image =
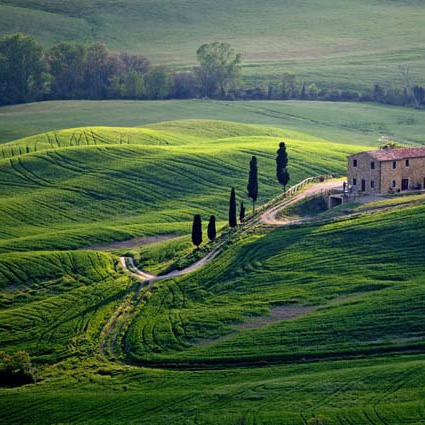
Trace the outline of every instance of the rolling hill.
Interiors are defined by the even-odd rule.
[[[0,252],[80,248],[121,239],[163,233],[187,233],[194,213],[206,215],[216,214],[219,220],[226,219],[229,189],[235,186],[240,200],[244,198],[249,161],[252,155],[259,156],[260,178],[260,203],[280,191],[274,176],[274,155],[280,140],[285,139],[290,147],[292,159],[292,181],[298,181],[308,176],[321,174],[325,171],[336,174],[343,174],[346,155],[359,149],[353,146],[332,144],[300,133],[267,127],[208,121],[188,121],[159,124],[144,128],[80,128],[48,133],[4,144],[0,147],[0,195],[3,201],[0,208]],[[316,159],[308,162],[307,157],[314,154]]]
[[[371,207],[343,206],[357,215],[339,219],[328,213],[325,221],[279,228],[260,226],[236,233],[220,254],[202,269],[183,277],[147,284],[132,278],[120,268],[116,252],[87,250],[89,245],[158,234],[188,234],[193,213],[216,214],[222,225],[226,221],[229,189],[234,186],[240,199],[244,198],[250,156],[258,155],[261,203],[282,191],[274,178],[275,154],[279,140],[287,143],[292,184],[314,174],[344,174],[347,155],[363,148],[347,144],[337,144],[296,131],[262,125],[247,125],[227,121],[189,120],[162,122],[139,128],[83,127],[44,133],[0,145],[0,351],[29,351],[39,382],[17,388],[0,386],[0,421],[5,424],[217,424],[264,424],[303,425],[313,423],[344,424],[420,425],[424,418],[425,372],[423,306],[425,208],[422,196],[391,199]],[[160,242],[152,251],[177,250],[179,242],[173,239]]]
[[[120,127],[129,127],[149,125],[162,121],[186,120],[190,119],[234,121],[244,124],[249,123],[296,131],[337,143],[372,146],[379,146],[381,137],[388,137],[409,144],[424,144],[423,131],[424,111],[406,108],[372,104],[342,102],[286,101],[246,101],[231,102],[207,100],[164,101],[56,101],[0,107],[0,143],[6,142],[41,133],[73,127],[99,126]]]
[[[142,53],[154,62],[186,67],[196,63],[196,50],[202,43],[214,41],[227,41],[244,54],[247,78],[253,82],[279,78],[285,72],[295,72],[303,80],[315,82],[319,87],[360,88],[371,87],[377,81],[394,81],[398,79],[398,65],[410,64],[413,78],[423,83],[424,48],[422,43],[424,36],[423,22],[425,15],[422,3],[416,0],[383,0],[375,2],[364,0],[348,3],[343,0],[325,0],[318,3],[312,0],[292,1],[267,0],[259,4],[250,0],[228,2],[188,1],[144,1],[124,0],[120,1],[76,0],[57,2],[49,0],[1,0],[0,5],[0,35],[20,31],[36,36],[47,46],[59,41],[70,40],[86,42],[99,41],[116,50]]]

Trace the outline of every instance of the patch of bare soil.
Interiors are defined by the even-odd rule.
[[[266,317],[255,317],[243,323],[237,325],[236,327],[240,329],[256,329],[264,327],[270,324],[277,323],[282,321],[289,320],[308,314],[318,308],[314,306],[277,306],[272,309],[270,315]]]
[[[83,249],[90,250],[101,251],[105,251],[115,249],[130,249],[139,247],[139,246],[151,244],[158,242],[175,238],[180,237],[171,233],[167,235],[163,235],[144,237],[140,237],[134,238],[130,240],[114,242],[109,244],[88,247]]]
[[[266,317],[261,316],[259,317],[254,317],[244,323],[236,324],[234,328],[242,330],[259,329],[267,326],[271,324],[293,319],[308,314],[317,309],[317,306],[277,306],[272,309],[270,315]],[[236,334],[236,331],[221,337],[213,339],[204,339],[197,342],[197,346],[204,346],[217,343],[225,340]]]

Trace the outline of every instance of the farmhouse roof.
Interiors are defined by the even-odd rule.
[[[425,146],[420,147],[405,148],[389,149],[382,149],[371,151],[363,152],[369,154],[373,158],[379,161],[388,161],[404,159],[408,158],[412,158],[425,157]]]

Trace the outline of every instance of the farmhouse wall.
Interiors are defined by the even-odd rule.
[[[408,188],[419,186],[424,189],[425,179],[425,157],[420,158],[409,158],[393,161],[386,161],[381,163],[381,181],[382,193],[388,193],[393,191],[395,192],[403,189],[402,186],[402,181],[407,180],[406,185],[407,183]]]
[[[415,147],[417,148],[382,149],[374,151],[366,151],[348,156],[348,171],[347,173],[348,183],[354,193],[377,194],[384,194],[397,192],[414,188],[425,188],[425,147]]]
[[[351,186],[354,193],[361,192],[368,194],[379,194],[381,189],[380,184],[380,169],[381,163],[377,160],[373,158],[366,152],[363,152],[356,154],[348,156],[348,185]]]

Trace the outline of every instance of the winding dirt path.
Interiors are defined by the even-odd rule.
[[[277,226],[282,226],[299,223],[306,221],[308,219],[290,220],[281,220],[277,219],[277,215],[281,210],[290,206],[306,198],[314,196],[320,193],[326,193],[331,190],[342,186],[342,180],[332,180],[325,182],[315,184],[289,198],[284,199],[264,212],[257,218],[252,221],[251,226],[262,224]],[[123,268],[132,274],[132,276],[144,282],[151,282],[173,278],[187,274],[197,270],[215,258],[220,251],[222,245],[219,245],[206,256],[193,264],[181,270],[173,271],[164,275],[156,276],[143,271],[137,268],[131,257],[120,257],[120,262]]]
[[[276,205],[272,207],[263,213],[260,217],[260,221],[264,224],[278,226],[283,226],[291,224],[300,223],[306,220],[305,219],[293,220],[281,220],[277,219],[277,216],[281,210],[290,206],[304,199],[317,195],[321,193],[326,193],[331,190],[339,188],[343,185],[341,180],[333,180],[325,182],[316,184],[309,187],[305,190],[286,200],[285,199]]]
[[[115,346],[120,332],[122,331],[134,310],[144,298],[154,282],[182,276],[197,270],[212,260],[218,255],[222,248],[222,244],[216,247],[207,255],[193,264],[181,270],[177,270],[160,276],[156,276],[143,271],[137,268],[132,257],[120,257],[120,263],[123,269],[130,273],[133,277],[138,279],[141,283],[137,290],[132,295],[128,295],[104,327],[101,333],[100,350],[105,357],[116,354]],[[296,220],[278,220],[277,215],[283,209],[303,199],[337,188],[341,186],[341,180],[332,180],[310,186],[291,197],[282,199],[276,204],[270,207],[258,217],[254,218],[249,224],[250,228],[263,224],[277,226],[283,226],[300,222],[306,221],[306,219]]]

